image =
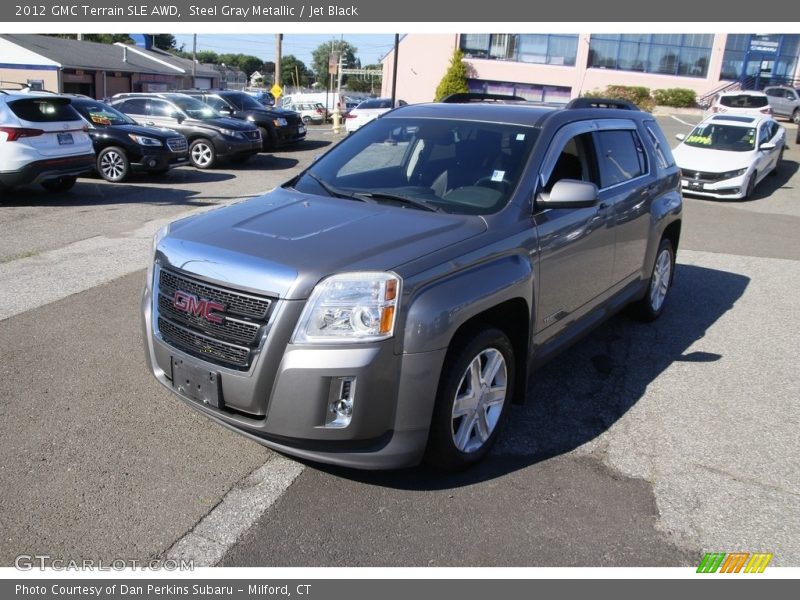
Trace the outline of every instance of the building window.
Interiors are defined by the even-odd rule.
[[[791,83],[794,77],[800,51],[800,34],[728,34],[719,79],[736,80],[751,77],[755,86],[773,83]]]
[[[541,64],[574,66],[577,52],[578,35],[517,34],[461,34],[460,39],[460,48],[468,58],[483,58]]]
[[[588,67],[686,76],[691,77],[706,77],[713,41],[713,34],[601,34],[591,36]]]
[[[570,100],[571,87],[542,85],[523,83],[494,81],[475,79],[468,79],[468,86],[471,93],[487,93],[519,96],[529,101],[565,104]]]

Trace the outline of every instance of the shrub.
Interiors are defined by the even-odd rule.
[[[456,49],[453,54],[449,67],[439,84],[436,90],[435,101],[440,101],[445,97],[454,93],[464,93],[469,92],[467,81],[468,75],[468,70],[467,66],[463,61],[463,54],[460,49]]]
[[[650,112],[654,109],[656,103],[650,95],[650,91],[647,87],[634,86],[610,85],[603,90],[593,90],[586,93],[585,96],[591,96],[625,100],[632,102],[642,110]]]
[[[673,107],[684,108],[695,107],[697,101],[696,94],[693,90],[682,88],[671,88],[667,89],[653,90],[653,97],[658,105]]]

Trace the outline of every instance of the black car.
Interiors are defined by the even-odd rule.
[[[112,182],[122,182],[133,172],[165,173],[171,168],[188,162],[188,144],[186,138],[178,132],[168,129],[140,126],[131,118],[101,101],[79,97],[72,97],[71,104],[88,124],[88,132],[92,140],[96,154],[96,171],[106,180]]]
[[[220,159],[228,158],[235,162],[243,162],[261,151],[262,141],[259,129],[251,123],[223,116],[208,105],[197,99],[181,93],[133,93],[115,95],[110,104],[135,119],[139,123],[148,126],[168,127],[177,131],[187,138],[189,145],[189,159],[196,168],[205,169],[214,167]]]
[[[263,142],[263,149],[269,151],[304,140],[306,136],[306,128],[300,116],[297,112],[275,107],[267,107],[245,92],[229,90],[185,90],[180,92],[192,96],[206,103],[220,113],[224,115],[254,123],[261,131]]]

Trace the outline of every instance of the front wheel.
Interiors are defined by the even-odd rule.
[[[480,331],[469,340],[458,340],[462,349],[446,360],[439,386],[432,420],[427,453],[427,461],[438,467],[449,470],[460,470],[475,464],[487,454],[497,438],[513,396],[514,378],[514,350],[509,338],[500,330],[492,328]]]
[[[212,167],[216,161],[216,152],[212,142],[204,138],[199,138],[192,142],[189,149],[190,160],[195,167],[201,169],[207,169]]]
[[[660,243],[657,253],[655,263],[650,278],[646,295],[632,306],[634,315],[642,321],[649,322],[656,320],[663,311],[672,282],[674,273],[674,251],[672,243],[668,238],[663,238]]]
[[[130,173],[130,164],[125,152],[123,149],[116,147],[107,147],[98,154],[96,161],[96,167],[101,177],[107,181],[114,183],[124,181]]]
[[[795,109],[792,115],[791,120],[793,123],[800,125],[800,108],[796,108],[798,109]]]

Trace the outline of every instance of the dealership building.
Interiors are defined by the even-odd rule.
[[[455,49],[462,49],[470,73],[468,83],[471,91],[519,95],[531,101],[561,102],[612,85],[643,86],[651,89],[684,88],[694,90],[699,98],[738,81],[746,88],[758,88],[771,83],[799,83],[800,34],[520,34],[408,34],[399,41],[396,96],[411,103],[431,101]],[[394,49],[383,58],[383,96],[391,96],[394,55]]]

